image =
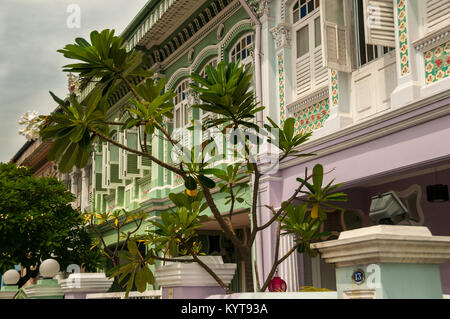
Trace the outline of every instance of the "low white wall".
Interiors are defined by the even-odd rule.
[[[337,292],[333,291],[331,292],[275,292],[253,293],[235,293],[228,295],[212,295],[206,299],[337,299]]]

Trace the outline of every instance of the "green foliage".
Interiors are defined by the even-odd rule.
[[[84,167],[88,162],[93,142],[99,133],[109,138],[109,127],[106,121],[106,116],[109,105],[108,98],[111,91],[115,88],[117,83],[124,82],[130,85],[132,89],[139,93],[144,100],[139,102],[132,98],[133,107],[127,110],[137,116],[129,118],[126,126],[130,128],[140,124],[144,121],[152,121],[161,122],[161,115],[171,117],[172,104],[168,102],[173,96],[170,92],[160,95],[164,85],[164,81],[160,81],[155,86],[152,80],[147,81],[142,87],[136,87],[131,84],[132,80],[143,76],[149,77],[154,74],[141,68],[145,55],[141,52],[133,50],[128,53],[123,46],[123,39],[114,35],[114,31],[105,30],[100,33],[94,30],[90,36],[91,43],[82,38],[77,38],[74,44],[68,44],[63,50],[57,50],[67,58],[82,61],[81,63],[70,64],[65,66],[63,71],[78,73],[80,76],[98,80],[99,84],[89,97],[80,103],[73,94],[67,100],[63,100],[50,91],[51,97],[59,104],[59,109],[46,118],[46,127],[41,128],[40,134],[44,140],[54,140],[48,156],[49,161],[59,161],[59,170],[64,173],[69,171],[73,166]],[[145,127],[146,132],[151,134],[153,130],[150,122],[146,122]]]
[[[137,87],[131,84],[136,93],[142,98],[140,101],[133,98],[130,100],[132,107],[124,109],[132,114],[127,121],[126,129],[129,129],[141,123],[144,123],[145,133],[150,135],[153,134],[158,127],[158,123],[163,123],[163,117],[173,118],[173,113],[172,115],[174,104],[170,101],[177,95],[171,90],[164,92],[166,81],[164,78],[159,80],[155,83],[154,79],[149,79],[141,86]]]
[[[81,168],[87,165],[95,136],[89,131],[89,127],[108,135],[108,127],[104,122],[108,105],[106,97],[101,95],[101,91],[95,91],[85,103],[85,105],[81,105],[73,95],[69,97],[68,104],[51,93],[55,101],[60,105],[62,112],[58,111],[51,114],[48,119],[54,124],[41,129],[40,134],[43,140],[53,139],[54,141],[48,155],[48,159],[59,161],[59,170],[64,173],[69,171],[74,165]]]
[[[281,229],[284,231],[283,235],[290,234],[296,235],[296,241],[301,243],[297,251],[300,253],[307,252],[310,256],[315,257],[318,253],[310,248],[310,243],[318,240],[323,237],[331,235],[329,232],[320,232],[321,225],[328,218],[325,209],[328,207],[341,210],[342,209],[331,203],[337,201],[347,201],[347,195],[340,192],[333,192],[343,184],[337,184],[333,185],[333,179],[326,187],[322,188],[323,178],[323,166],[319,164],[314,165],[312,177],[313,185],[301,178],[296,179],[309,189],[306,191],[300,191],[307,197],[303,198],[304,203],[296,205],[289,203],[284,210],[285,214],[279,219],[282,223]]]
[[[139,251],[137,243],[131,239],[127,243],[128,251],[123,250],[119,252],[119,256],[125,263],[112,268],[109,273],[109,277],[118,277],[118,282],[121,283],[128,279],[126,286],[126,298],[133,287],[134,284],[139,292],[144,292],[146,289],[148,284],[153,285],[155,284],[155,279],[153,274],[149,267],[149,266],[154,264],[154,260],[152,258],[144,257]]]
[[[265,107],[258,107],[254,94],[251,88],[253,75],[243,66],[239,66],[239,62],[234,62],[227,64],[223,61],[218,64],[217,69],[209,65],[204,69],[207,75],[206,79],[195,73],[191,74],[191,77],[196,83],[190,85],[192,89],[198,93],[203,103],[191,106],[194,108],[199,108],[207,112],[211,112],[220,116],[218,118],[209,120],[204,123],[204,128],[217,127],[221,127],[225,128],[229,126],[236,128],[241,127],[252,128],[258,131],[260,127],[254,123],[255,116],[257,112],[262,111]]]
[[[103,94],[105,93],[117,83],[121,78],[129,76],[151,76],[151,73],[140,69],[135,70],[138,65],[145,61],[145,53],[133,50],[128,53],[124,45],[124,39],[114,35],[115,31],[106,29],[101,32],[95,31],[91,32],[90,36],[91,44],[85,38],[76,38],[74,44],[65,45],[64,49],[58,50],[64,57],[81,61],[80,63],[65,65],[63,71],[66,72],[78,73],[82,77],[86,77],[92,79],[99,79],[104,86]]]
[[[0,164],[0,274],[15,264],[21,263],[25,267],[35,266],[43,260],[51,257],[57,259],[63,271],[70,264],[84,265],[87,269],[97,268],[101,263],[101,254],[99,250],[89,250],[92,240],[86,231],[80,213],[72,208],[70,204],[75,197],[66,189],[63,183],[53,178],[35,178],[29,169],[24,167],[17,167],[13,164]]]
[[[202,248],[200,242],[195,240],[197,237],[196,229],[200,227],[207,218],[206,215],[202,215],[208,206],[203,200],[203,196],[202,192],[198,192],[195,196],[189,196],[183,193],[172,193],[168,196],[176,206],[173,210],[164,212],[159,215],[159,220],[152,220],[151,223],[154,227],[144,235],[135,236],[127,241],[128,251],[120,250],[119,257],[125,262],[113,268],[108,274],[111,277],[118,277],[119,283],[126,281],[126,297],[134,284],[139,292],[145,291],[148,284],[154,285],[155,281],[150,265],[154,265],[155,257],[162,253],[164,256],[175,257],[193,254],[198,254]],[[145,244],[148,248],[146,257],[138,251],[138,244]]]
[[[240,203],[244,202],[244,196],[249,187],[248,180],[244,179],[247,179],[250,172],[248,171],[242,171],[243,166],[239,163],[235,163],[234,165],[228,165],[226,170],[216,169],[211,169],[205,170],[206,173],[210,173],[221,180],[218,185],[219,187],[219,192],[226,193],[225,200],[226,198],[225,204],[228,205],[231,201],[235,200]]]
[[[186,255],[197,256],[201,249],[201,242],[197,240],[197,230],[207,218],[204,213],[207,208],[214,208],[215,203],[205,203],[203,191],[207,192],[218,186],[221,193],[226,193],[225,204],[230,204],[230,218],[236,202],[243,203],[248,192],[250,176],[264,176],[258,169],[259,163],[250,160],[250,145],[252,134],[260,140],[261,136],[280,149],[280,161],[288,157],[312,156],[298,150],[310,138],[311,134],[295,134],[295,119],[287,118],[281,127],[269,118],[269,124],[264,125],[265,130],[256,124],[256,114],[264,109],[257,101],[252,88],[252,75],[249,69],[237,62],[229,63],[222,61],[216,67],[206,66],[206,79],[198,74],[191,74],[194,83],[190,85],[203,103],[191,106],[213,114],[212,118],[203,122],[203,129],[216,128],[225,136],[227,129],[234,129],[233,134],[244,147],[246,162],[230,165],[224,169],[212,168],[217,159],[214,150],[207,150],[215,143],[211,140],[204,142],[200,148],[183,149],[180,163],[172,170],[184,179],[185,192],[168,195],[176,207],[160,214],[157,219],[151,220],[152,228],[144,235],[135,235],[145,217],[144,213],[134,215],[126,212],[90,213],[84,216],[98,232],[99,237],[92,247],[101,246],[101,232],[109,225],[118,235],[118,242],[113,250],[102,247],[103,253],[113,261],[114,267],[110,275],[127,284],[127,295],[134,285],[141,291],[154,282],[151,266],[156,259]],[[98,137],[113,143],[109,138],[109,125],[119,126],[123,129],[137,128],[145,138],[150,138],[159,130],[173,145],[176,151],[181,143],[173,140],[162,124],[165,118],[173,118],[173,99],[176,95],[171,91],[164,92],[165,79],[153,80],[153,73],[142,68],[148,62],[142,53],[134,50],[127,52],[122,38],[114,36],[114,31],[105,30],[100,33],[95,31],[90,34],[91,43],[80,37],[60,51],[66,57],[80,62],[64,66],[64,71],[76,73],[89,79],[99,81],[98,89],[90,93],[89,97],[80,103],[73,97],[65,101],[50,93],[60,107],[59,111],[50,115],[40,133],[43,138],[54,140],[48,159],[58,161],[60,170],[65,173],[74,166],[81,167],[86,165],[94,140]],[[304,186],[296,195],[301,195],[303,203],[298,205],[288,204],[278,219],[284,234],[295,234],[299,244],[298,252],[306,252],[312,256],[318,253],[310,249],[310,243],[319,239],[326,234],[319,231],[326,217],[326,209],[337,208],[335,202],[346,201],[346,195],[335,190],[342,184],[333,185],[334,180],[323,188],[323,167],[319,164],[314,167],[312,177],[297,180]],[[124,123],[107,123],[106,114],[109,107],[108,96],[120,82],[134,94],[130,104],[119,117],[125,119]],[[135,231],[121,232],[122,227],[133,221],[137,224]],[[138,249],[143,243],[149,248],[145,257]],[[120,249],[119,240],[128,250]],[[241,252],[251,247],[238,247]],[[252,214],[257,212],[256,206],[251,208]],[[119,257],[126,262],[119,266]],[[206,161],[206,154],[212,156]],[[248,129],[255,129],[255,134]],[[254,206],[259,202],[255,199]]]
[[[305,185],[307,190],[300,192],[306,196],[306,202],[312,205],[312,216],[317,219],[316,212],[322,219],[326,219],[326,214],[324,209],[342,210],[343,209],[336,205],[336,202],[346,202],[348,198],[346,194],[342,192],[336,192],[337,188],[341,187],[344,183],[334,184],[334,179],[329,182],[324,188],[323,185],[323,167],[320,163],[314,166],[312,175],[313,183],[311,185],[308,181],[301,178],[297,178],[297,181]]]
[[[298,147],[308,141],[312,134],[313,133],[300,134],[294,135],[295,129],[295,118],[288,118],[286,119],[282,128],[277,125],[270,117],[268,119],[272,126],[265,124],[264,126],[269,133],[268,142],[278,147],[282,151],[282,155],[281,160],[288,156],[301,157],[311,156],[315,154],[310,154],[302,153],[298,149]]]

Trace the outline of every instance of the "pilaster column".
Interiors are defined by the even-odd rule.
[[[280,276],[286,283],[288,292],[297,292],[299,289],[299,273],[297,253],[293,252],[284,262],[280,264],[279,268],[279,272]],[[294,246],[294,235],[290,234],[281,237],[280,242],[280,247],[279,256],[282,257]]]
[[[89,190],[90,192],[89,186],[90,170],[90,166],[83,168],[81,171],[82,184],[81,189],[81,210],[83,211],[90,205],[89,200]]]
[[[261,60],[261,86],[262,90],[261,95],[261,104],[267,108],[263,112],[263,121],[266,121],[267,116],[274,119],[278,119],[277,104],[277,77],[276,68],[274,68],[273,58],[275,54],[275,48],[273,40],[273,35],[271,31],[275,24],[275,19],[272,12],[276,11],[272,8],[276,5],[276,1],[266,0],[259,0],[257,14],[261,23],[261,44],[260,48]]]
[[[71,192],[76,198],[72,204],[73,208],[77,208],[78,196],[78,182],[79,174],[79,169],[75,168],[73,168],[71,173],[70,174],[71,184],[71,188],[70,190]]]
[[[273,223],[272,225],[261,231],[257,235],[253,253],[256,258],[258,270],[259,280],[261,287],[269,274],[274,262],[274,257],[276,242],[276,223]],[[265,206],[280,207],[282,195],[282,181],[281,177],[275,176],[265,176],[260,180],[258,209],[257,216],[257,222],[259,227],[267,223],[273,215],[271,210]]]
[[[276,66],[277,82],[275,86],[277,88],[276,103],[279,107],[274,107],[275,113],[272,111],[270,115],[274,120],[279,122],[282,125],[287,117],[287,111],[286,107],[289,101],[286,92],[292,92],[294,88],[292,86],[292,81],[287,81],[285,80],[292,77],[292,71],[293,69],[291,59],[291,27],[289,24],[281,22],[275,27],[270,30],[275,42],[275,54],[270,58],[275,59],[271,62]]]
[[[420,97],[420,90],[421,86],[420,79],[420,68],[422,64],[420,58],[420,54],[415,49],[412,43],[419,35],[419,28],[422,24],[419,17],[417,2],[409,0],[394,0],[394,14],[396,43],[397,77],[397,87],[393,92],[391,96],[391,105],[393,109],[406,105],[416,100]]]

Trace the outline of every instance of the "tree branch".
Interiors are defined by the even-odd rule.
[[[295,252],[297,248],[301,245],[301,242],[299,242],[293,246],[285,255],[274,264],[270,273],[265,283],[262,288],[262,291],[265,291],[267,288],[277,267],[294,252]]]
[[[201,185],[202,189],[207,203],[211,210],[215,218],[218,222],[226,236],[228,238],[232,241],[236,249],[238,249],[241,255],[244,256],[248,255],[249,251],[248,247],[244,246],[243,244],[236,235],[231,225],[231,221],[229,225],[221,215],[213,199],[209,189],[202,184]]]
[[[184,176],[184,171],[177,168],[160,160],[149,154],[130,148],[109,138],[100,132],[91,127],[88,127],[89,130],[104,140],[125,150],[132,153],[148,158],[157,164],[179,175]]]

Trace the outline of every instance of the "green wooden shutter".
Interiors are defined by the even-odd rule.
[[[124,152],[123,161],[123,175],[128,179],[135,177],[140,177],[141,173],[138,166],[138,155],[134,153]],[[124,131],[124,144],[131,149],[138,150],[138,135],[136,131]]]

